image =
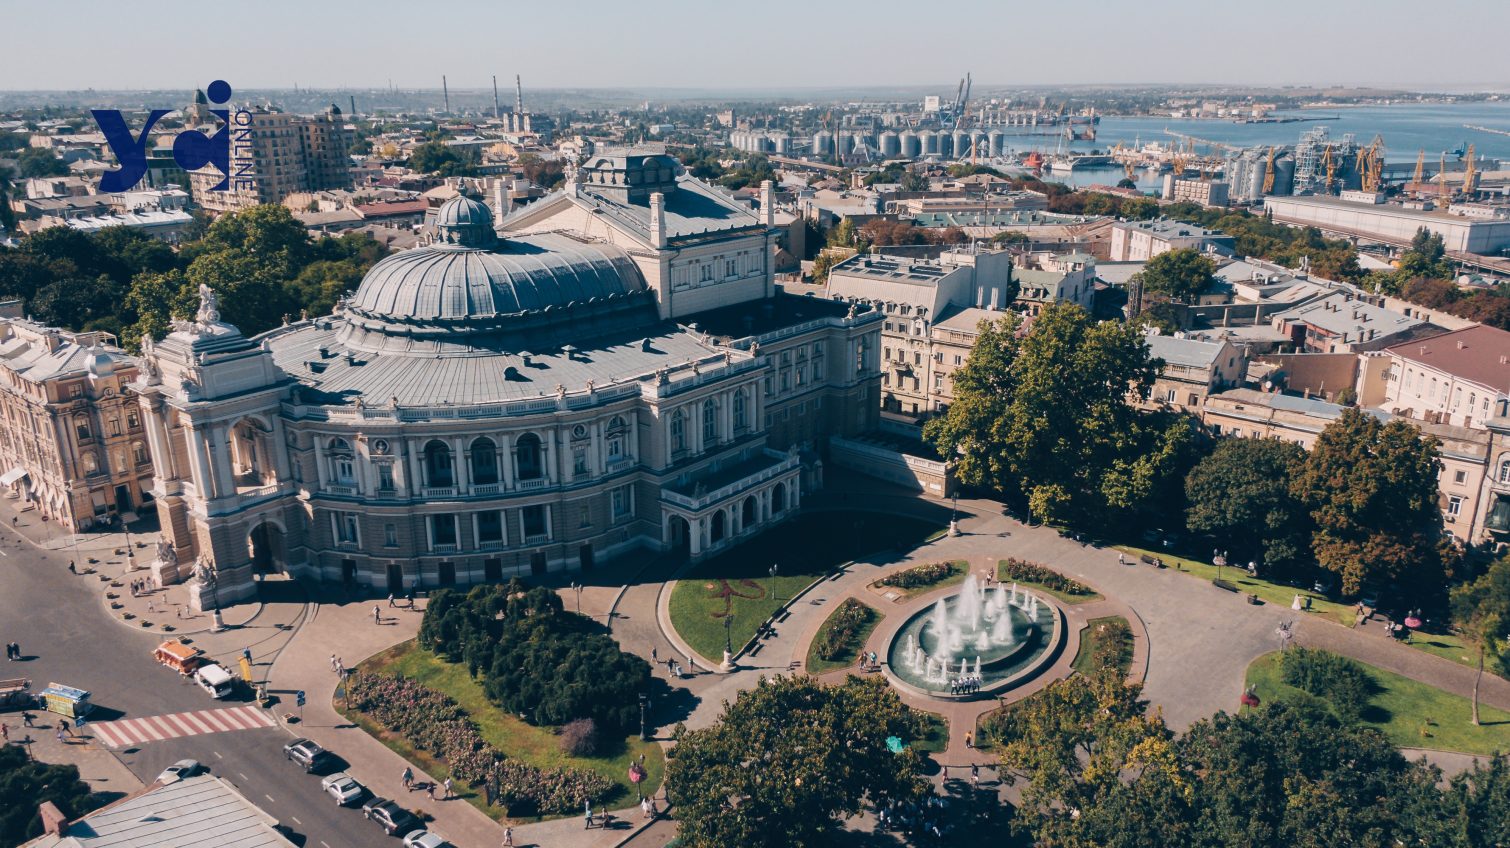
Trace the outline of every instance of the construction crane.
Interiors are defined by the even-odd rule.
[[[972,84],[971,75],[967,71],[967,75],[962,81],[962,86],[957,98],[954,113],[955,118],[954,129],[959,129],[963,124],[970,98]]]
[[[1447,185],[1447,171],[1445,161],[1446,152],[1442,152],[1439,168],[1439,179],[1438,196],[1443,206],[1447,205],[1450,195]]]
[[[1383,141],[1382,136],[1376,135],[1368,147],[1359,150],[1357,157],[1358,169],[1360,176],[1360,186],[1363,191],[1370,192],[1378,191],[1382,182],[1383,158]]]
[[[1469,144],[1466,151],[1465,160],[1466,163],[1463,190],[1465,194],[1470,195],[1476,192],[1478,176],[1479,176],[1475,166],[1475,154],[1474,145]]]
[[[1276,150],[1274,146],[1271,146],[1267,159],[1265,175],[1262,186],[1262,194],[1268,195],[1273,193],[1275,181],[1275,160]]]
[[[1324,149],[1321,163],[1325,169],[1326,176],[1324,187],[1327,193],[1331,192],[1335,178],[1336,164],[1333,158],[1333,146],[1329,143]]]
[[[1415,168],[1412,181],[1413,190],[1419,192],[1423,184],[1424,174],[1424,147],[1418,152],[1418,159]]]

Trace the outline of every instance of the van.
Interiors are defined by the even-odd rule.
[[[231,695],[234,689],[235,679],[224,667],[214,663],[210,663],[202,666],[194,673],[195,682],[215,699],[222,699]]]

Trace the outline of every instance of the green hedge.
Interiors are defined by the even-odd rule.
[[[877,581],[877,585],[890,586],[905,589],[911,589],[933,585],[948,579],[956,573],[957,564],[950,562],[941,562],[937,563],[929,563],[913,567],[889,576]]]
[[[1369,671],[1360,664],[1348,658],[1322,650],[1294,647],[1285,651],[1281,658],[1281,677],[1283,682],[1314,696],[1326,699],[1340,718],[1352,722],[1358,721],[1380,688]]]
[[[1000,574],[1003,580],[1037,583],[1051,590],[1073,596],[1087,596],[1095,594],[1090,588],[1040,564],[1011,558],[1001,560]]]
[[[853,644],[877,614],[871,607],[853,598],[846,598],[832,613],[823,632],[815,645],[816,654],[825,661],[836,661],[852,654],[860,647]]]

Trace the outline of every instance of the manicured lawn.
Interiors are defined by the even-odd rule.
[[[1066,604],[1077,604],[1100,600],[1104,597],[1093,591],[1088,594],[1078,595],[1072,595],[1052,589],[1038,582],[1014,579],[1005,575],[1004,570],[1004,565],[999,561],[997,573],[997,580],[1010,586],[1014,583],[1023,588],[1028,588],[1053,597]]]
[[[916,749],[925,753],[941,753],[947,749],[949,740],[949,723],[943,716],[929,712],[921,712],[927,726],[922,738],[910,743]]]
[[[1267,603],[1290,607],[1296,594],[1301,594],[1312,598],[1312,611],[1328,617],[1344,626],[1352,626],[1355,616],[1354,605],[1330,600],[1299,588],[1248,576],[1244,568],[1227,567],[1223,570],[1223,578],[1235,584],[1243,594],[1256,594]],[[1456,634],[1416,632],[1408,644],[1418,649],[1466,666],[1476,665],[1473,655]],[[1218,569],[1213,565],[1156,551],[1127,546],[1116,546],[1116,549],[1135,557],[1145,553],[1162,558],[1171,568],[1178,562],[1184,573],[1210,581],[1217,579]],[[1143,568],[1151,567],[1140,562],[1136,567]]]
[[[1481,727],[1470,725],[1471,706],[1468,699],[1363,663],[1381,689],[1363,713],[1363,722],[1380,729],[1395,745],[1453,751],[1481,755],[1510,750],[1510,714],[1480,704]],[[1258,657],[1248,668],[1247,681],[1264,701],[1293,696],[1308,697],[1303,692],[1282,682],[1279,652]]]
[[[1090,619],[1081,634],[1080,644],[1076,655],[1072,663],[1072,669],[1084,675],[1090,675],[1094,672],[1093,659],[1100,642],[1109,636],[1102,630],[1101,625],[1119,621],[1126,624],[1126,619],[1120,616],[1111,616]],[[1130,666],[1131,656],[1129,651],[1127,662],[1123,663],[1120,669],[1125,676]]]
[[[662,751],[656,742],[642,742],[633,734],[604,755],[595,757],[572,757],[562,752],[553,729],[531,726],[488,701],[479,683],[471,679],[463,665],[448,663],[408,641],[377,655],[358,666],[364,672],[406,677],[440,691],[457,701],[478,725],[485,740],[510,757],[540,768],[569,767],[596,771],[622,787],[612,802],[622,807],[635,799],[637,791],[626,775],[631,763],[643,754],[648,778],[640,785],[647,794],[659,787],[664,770]],[[343,712],[401,756],[419,763],[427,772],[442,780],[450,774],[443,764],[353,711]],[[497,820],[505,817],[501,808],[487,806],[481,793],[467,789],[465,797],[471,804]]]
[[[859,654],[872,632],[885,616],[867,603],[863,605],[869,612],[867,621],[845,647],[844,653],[832,660],[822,659],[817,652],[817,648],[831,628],[834,612],[823,624],[809,646],[805,669],[811,674],[819,674],[855,665]]]
[[[878,580],[869,585],[882,593],[896,593],[899,602],[942,588],[962,583],[969,572],[969,563],[964,560],[953,560],[948,563],[951,569],[950,574],[934,583],[906,588],[896,586],[884,585]],[[893,574],[903,573],[908,569],[904,569]]]
[[[676,584],[669,601],[670,618],[677,632],[696,652],[709,659],[720,660],[725,644],[725,618],[733,618],[728,632],[734,651],[738,651],[773,613],[813,581],[860,557],[884,550],[909,550],[923,543],[939,525],[919,519],[858,511],[824,511],[803,514],[703,563]],[[778,567],[777,577],[769,576],[773,563]]]

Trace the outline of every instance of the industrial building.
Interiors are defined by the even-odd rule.
[[[1224,207],[1228,205],[1229,199],[1228,182],[1206,179],[1192,179],[1177,177],[1173,173],[1163,176],[1162,199],[1178,202],[1191,202],[1206,207]]]
[[[1275,221],[1301,226],[1313,226],[1328,234],[1371,240],[1402,246],[1409,244],[1417,232],[1423,228],[1440,236],[1448,252],[1495,256],[1510,248],[1510,219],[1502,211],[1499,217],[1469,217],[1448,212],[1413,209],[1382,203],[1362,203],[1333,197],[1308,196],[1304,197],[1267,197],[1264,203],[1265,210]]]

